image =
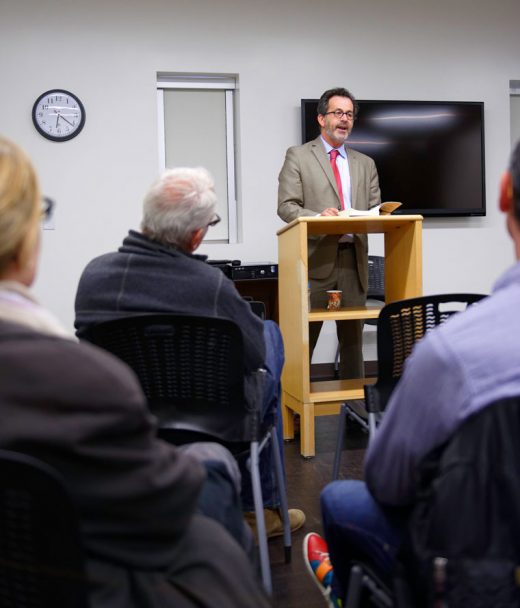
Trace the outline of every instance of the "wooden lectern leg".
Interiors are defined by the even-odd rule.
[[[315,456],[315,422],[314,415],[315,417],[314,404],[312,403],[303,403],[300,424],[300,443],[301,455],[305,458],[310,458]]]
[[[282,391],[282,412],[283,434],[284,440],[290,440],[294,439],[294,414],[292,409],[288,407],[286,402],[287,398],[286,393]]]

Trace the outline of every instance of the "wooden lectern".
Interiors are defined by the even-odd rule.
[[[359,379],[310,382],[309,347],[309,322],[318,321],[358,319],[373,319],[378,317],[379,307],[372,306],[341,308],[337,311],[317,310],[308,311],[308,262],[307,239],[312,235],[358,233],[383,233],[385,246],[385,303],[422,295],[422,215],[386,215],[344,218],[336,217],[300,217],[278,231],[279,257],[279,321],[285,348],[285,364],[282,379],[282,411],[285,440],[294,438],[294,413],[300,414],[301,454],[305,457],[315,456],[314,416],[338,414],[341,402],[364,398],[363,386],[375,379]]]

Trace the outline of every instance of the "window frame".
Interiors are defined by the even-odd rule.
[[[210,90],[225,90],[225,122],[226,144],[227,201],[228,235],[224,242],[235,245],[238,241],[238,220],[236,151],[235,140],[235,99],[238,88],[238,79],[237,75],[221,74],[157,73],[157,80],[158,156],[160,173],[166,168],[166,155],[164,91],[169,89]],[[222,242],[222,239],[212,239],[209,232],[203,242]]]

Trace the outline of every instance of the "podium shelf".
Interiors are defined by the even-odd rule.
[[[343,307],[337,310],[333,311],[318,309],[312,309],[308,316],[308,321],[311,322],[337,320],[351,320],[374,319],[378,318],[381,306],[362,306],[358,307]]]
[[[341,403],[348,400],[364,399],[364,386],[375,382],[376,378],[362,378],[358,379],[351,379],[347,380],[343,379],[310,382],[310,400],[315,404],[329,402],[334,402]]]

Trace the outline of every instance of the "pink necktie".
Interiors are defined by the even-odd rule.
[[[344,200],[343,196],[341,179],[337,165],[336,159],[339,154],[338,150],[332,149],[330,152],[330,160],[332,169],[336,182],[340,199],[341,205],[341,209],[344,209]]]

